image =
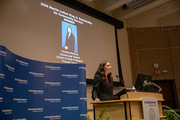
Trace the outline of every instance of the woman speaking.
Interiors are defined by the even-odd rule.
[[[103,101],[108,100],[112,100],[114,99],[113,92],[113,80],[111,70],[111,66],[109,62],[107,61],[105,61],[100,63],[98,68],[96,72],[94,77],[94,81],[92,93],[92,97],[95,102]]]

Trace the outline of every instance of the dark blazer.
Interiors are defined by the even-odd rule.
[[[111,79],[109,79],[110,86],[108,86],[108,84],[106,80],[107,79],[102,79],[99,75],[95,75],[94,80],[92,94],[92,98],[94,101],[97,97],[98,98],[102,101],[108,100],[112,100],[114,99],[113,92],[113,80]]]
[[[68,39],[68,35],[66,38],[66,42],[65,46],[69,47],[68,48],[68,51],[74,52],[75,38],[73,34],[72,33]]]

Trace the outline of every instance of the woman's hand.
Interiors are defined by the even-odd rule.
[[[100,102],[100,100],[101,99],[97,98],[93,101],[98,102]]]

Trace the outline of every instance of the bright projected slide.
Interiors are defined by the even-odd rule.
[[[114,26],[92,17],[73,9],[51,0],[1,0],[0,5],[0,44],[6,46],[10,50],[15,53],[23,57],[34,60],[46,62],[59,63],[86,63],[86,78],[93,79],[94,74],[98,66],[101,61],[109,61],[111,64],[113,69],[112,70],[115,81],[118,81],[115,75],[118,75],[118,71],[117,56],[115,38],[115,31]]]

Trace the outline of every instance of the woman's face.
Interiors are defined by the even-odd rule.
[[[71,29],[72,28],[68,27],[68,33],[71,33]]]
[[[107,74],[111,73],[111,66],[109,62],[108,61],[104,67],[105,74]]]

